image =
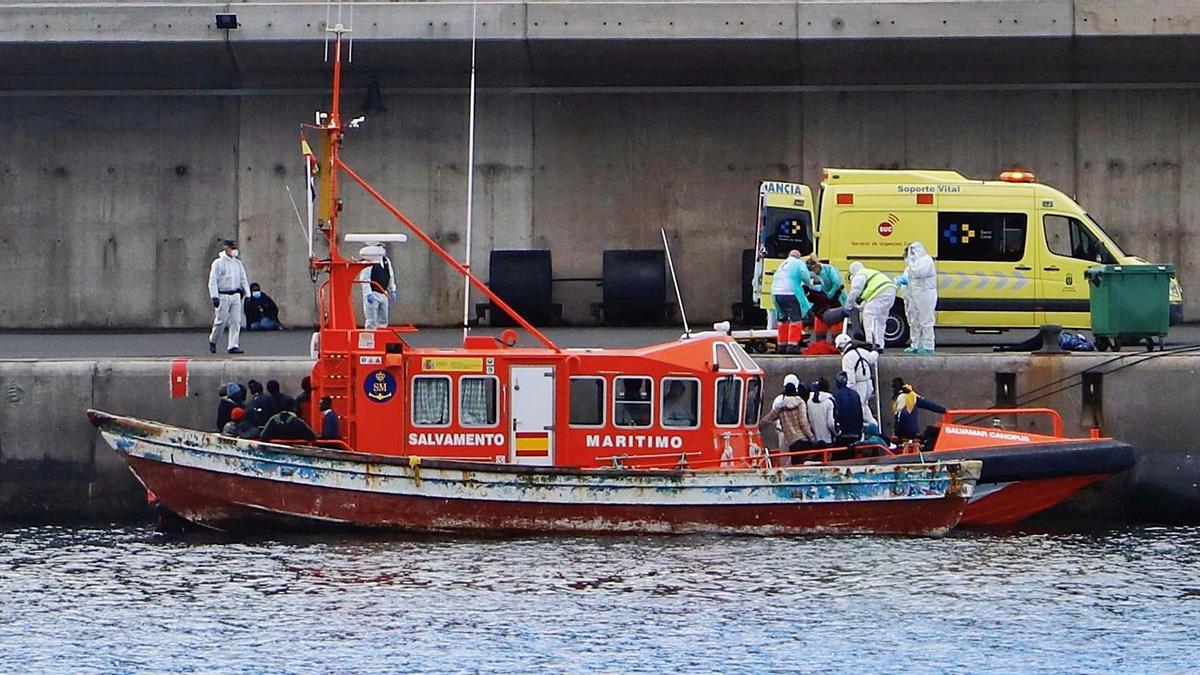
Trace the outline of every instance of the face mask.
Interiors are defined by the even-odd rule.
[[[261,291],[253,291],[251,295],[255,298],[260,298],[262,295]]]
[[[234,258],[238,258],[239,256],[239,250],[235,249],[234,249],[230,255]]]

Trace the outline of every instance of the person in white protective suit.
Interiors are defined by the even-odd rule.
[[[904,351],[919,354],[933,354],[935,347],[934,327],[935,323],[935,313],[938,297],[936,264],[921,242],[914,242],[908,246],[905,254],[906,270],[895,282],[900,286],[906,286],[905,311],[911,333],[910,346]]]
[[[214,354],[222,332],[228,329],[227,351],[231,354],[241,354],[240,344],[240,333],[244,319],[243,300],[250,294],[250,286],[245,268],[239,257],[236,240],[224,240],[224,248],[212,263],[208,280],[208,292],[213,304],[215,314],[209,341],[209,351]]]
[[[874,391],[873,369],[877,366],[879,354],[873,350],[855,346],[852,339],[847,334],[839,334],[835,340],[835,345],[842,354],[841,368],[847,375],[847,386],[855,390],[859,395],[861,402],[863,419],[865,423],[878,423],[870,404],[870,398]]]
[[[397,300],[397,289],[393,267],[384,247],[379,244],[371,244],[360,249],[360,256],[372,265],[360,272],[358,279],[361,283],[363,294],[364,329],[386,328],[389,324],[390,302]]]
[[[876,349],[882,351],[885,343],[886,321],[896,297],[897,285],[883,272],[866,268],[861,262],[855,261],[849,267],[851,282],[850,288],[847,294],[845,308],[849,310],[857,308],[860,312],[866,340],[874,345]]]

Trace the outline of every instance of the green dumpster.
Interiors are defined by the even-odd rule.
[[[1174,275],[1174,265],[1145,264],[1141,265],[1103,265],[1090,268],[1084,273],[1089,282],[1092,330],[1098,349],[1118,351],[1123,344],[1134,344],[1144,340],[1148,350],[1153,350],[1156,340],[1161,351],[1169,326],[1169,281]]]

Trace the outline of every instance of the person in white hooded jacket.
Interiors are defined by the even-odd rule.
[[[842,354],[841,370],[847,374],[847,386],[853,389],[859,394],[864,422],[869,423],[878,423],[870,404],[870,399],[874,391],[874,382],[873,369],[877,366],[879,355],[876,351],[855,345],[853,340],[847,334],[840,334],[835,339],[835,345]]]
[[[865,339],[874,345],[877,350],[882,351],[885,345],[886,325],[887,319],[896,297],[897,286],[885,273],[867,268],[860,261],[854,261],[849,268],[851,282],[844,306],[847,310],[859,309]]]
[[[935,348],[934,324],[938,293],[936,264],[921,242],[913,242],[907,247],[905,255],[906,267],[905,271],[896,281],[899,286],[906,287],[905,310],[911,333],[910,346],[904,351],[919,354],[932,354]]]
[[[209,352],[215,353],[218,340],[223,332],[228,329],[227,351],[231,354],[240,354],[240,334],[244,318],[243,301],[250,293],[250,286],[245,268],[239,257],[236,240],[224,240],[224,248],[212,263],[208,280],[208,292],[214,308],[214,319],[209,341]]]

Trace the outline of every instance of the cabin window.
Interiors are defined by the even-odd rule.
[[[726,345],[722,343],[714,343],[714,363],[719,371],[738,371],[738,366],[732,354]]]
[[[746,386],[746,401],[744,418],[746,426],[752,426],[758,423],[761,408],[762,396],[762,379],[759,377],[752,377],[748,379]]]
[[[742,369],[749,372],[759,372],[758,366],[740,344],[734,342],[729,345],[733,352]]]
[[[1026,244],[1027,216],[1023,213],[981,213],[939,212],[938,217],[938,261],[994,261],[1015,262],[1024,259]]]
[[[653,400],[652,394],[653,380],[647,377],[617,377],[614,381],[614,425],[621,427],[647,427],[651,425]]]
[[[413,378],[412,409],[412,420],[414,425],[429,426],[448,426],[450,422],[450,378],[446,376],[418,376]]]
[[[602,426],[604,422],[605,380],[599,377],[571,377],[570,382],[570,425],[575,426]]]
[[[735,377],[729,376],[718,380],[716,384],[716,403],[715,420],[717,425],[726,426],[733,426],[739,423],[741,408],[742,380]]]
[[[700,383],[698,379],[692,378],[663,378],[662,383],[662,397],[660,419],[662,427],[677,428],[697,428],[699,421],[699,399]]]
[[[493,376],[464,376],[459,379],[459,419],[462,426],[467,427],[495,426],[498,421],[498,379]]]

